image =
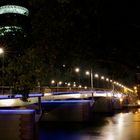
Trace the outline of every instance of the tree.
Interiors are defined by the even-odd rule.
[[[5,68],[5,75],[4,82],[5,80],[5,85],[8,85],[13,87],[13,94],[22,94],[23,98],[23,99],[27,99],[28,95],[30,91],[31,90],[36,87],[38,82],[41,83],[43,83],[47,75],[47,67],[44,62],[44,57],[38,55],[38,51],[36,49],[30,48],[28,49],[27,49],[24,55],[15,57],[13,60],[13,58],[11,59],[7,62],[7,66]]]

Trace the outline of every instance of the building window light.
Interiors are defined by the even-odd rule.
[[[17,31],[22,32],[23,31],[22,27],[16,26],[3,26],[5,27],[0,27],[0,36],[4,36],[6,33],[10,33],[10,32],[14,33],[15,32],[19,32]]]

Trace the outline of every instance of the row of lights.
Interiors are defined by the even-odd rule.
[[[62,85],[64,83],[61,81],[57,82],[54,80],[53,81],[52,79],[51,84],[57,84],[57,86],[60,85]],[[69,88],[71,85],[71,83],[69,82],[67,83],[66,81],[64,84],[68,86]],[[76,82],[73,82],[73,87],[76,87]],[[78,88],[82,88],[82,85],[79,85]],[[84,86],[85,89],[87,89],[87,86]]]
[[[124,88],[125,91],[127,91],[127,90],[131,92],[133,92],[133,90],[132,90],[129,88],[128,88],[121,84],[115,81],[114,82],[111,80],[108,79],[110,78],[106,78],[106,81],[109,82],[110,82],[120,87]],[[55,83],[58,85],[56,86],[61,85],[63,84],[63,82],[61,81],[57,82],[54,80],[53,81],[52,79],[51,84],[55,84]],[[64,84],[68,86],[69,88],[71,85],[71,83],[69,82],[67,83],[66,81]],[[74,81],[73,86],[74,87],[76,87],[76,83]],[[82,85],[79,85],[78,88],[82,88]],[[102,75],[101,79],[104,80],[105,78],[104,79]],[[87,86],[84,86],[85,89],[87,89]]]
[[[122,88],[124,88],[125,91],[128,91],[133,92],[133,90],[125,86],[118,82],[111,79],[107,78],[104,76],[100,76],[99,74],[95,73],[94,76],[96,78],[100,78],[102,80],[106,80],[104,81],[109,82]],[[58,83],[53,80],[52,79],[51,84],[57,83],[58,85],[62,85],[62,81],[59,81]],[[89,71],[85,71],[85,75],[89,75],[87,76],[91,75],[90,76],[92,75],[92,70],[91,72]],[[80,71],[80,69],[79,68],[75,68],[75,72],[79,73]],[[69,86],[72,84],[68,83],[64,83],[68,86]],[[73,87],[76,87],[76,85],[74,81]],[[80,88],[83,86],[79,85],[78,87]],[[85,86],[85,89],[87,89],[87,86]],[[94,77],[90,77],[92,78]],[[94,79],[90,79],[92,80]]]
[[[120,87],[124,88],[124,89],[129,91],[132,92],[133,92],[133,90],[127,87],[116,81],[114,81],[108,78],[103,77],[105,76],[100,76],[102,77],[98,76],[100,75],[96,73],[97,74],[94,74],[95,79],[96,78],[100,78],[99,77],[102,79],[100,80],[107,80],[105,81],[110,82]],[[90,71],[86,71],[85,74],[87,75],[91,75],[91,72]],[[80,70],[81,69],[77,68],[76,67],[75,72],[80,72]]]

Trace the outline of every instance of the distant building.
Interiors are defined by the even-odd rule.
[[[28,2],[24,0],[24,2],[23,2],[19,0],[1,0],[0,3],[0,20],[1,18],[0,27],[0,36],[3,37],[1,36],[12,35],[16,35],[17,32],[19,32],[23,34],[23,36],[26,36],[28,31],[29,17],[29,11],[28,7],[26,3]]]
[[[19,44],[21,43],[21,46],[23,46],[22,43],[23,42],[25,47],[27,47],[28,46],[26,42],[29,39],[27,39],[30,32],[30,25],[29,14],[30,16],[28,1],[26,0],[23,1],[19,0],[0,0],[0,44],[7,44],[5,45],[12,48],[12,45],[15,50],[17,50],[17,46],[21,47],[20,46]],[[26,45],[24,44],[26,43]],[[22,49],[21,50],[22,52]]]

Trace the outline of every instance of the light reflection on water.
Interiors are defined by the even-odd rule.
[[[39,126],[39,134],[40,140],[140,140],[140,109],[134,109],[130,111],[117,113],[111,116],[107,115],[105,115],[97,114],[93,116],[93,122],[87,123],[61,123],[53,123],[41,122]]]

